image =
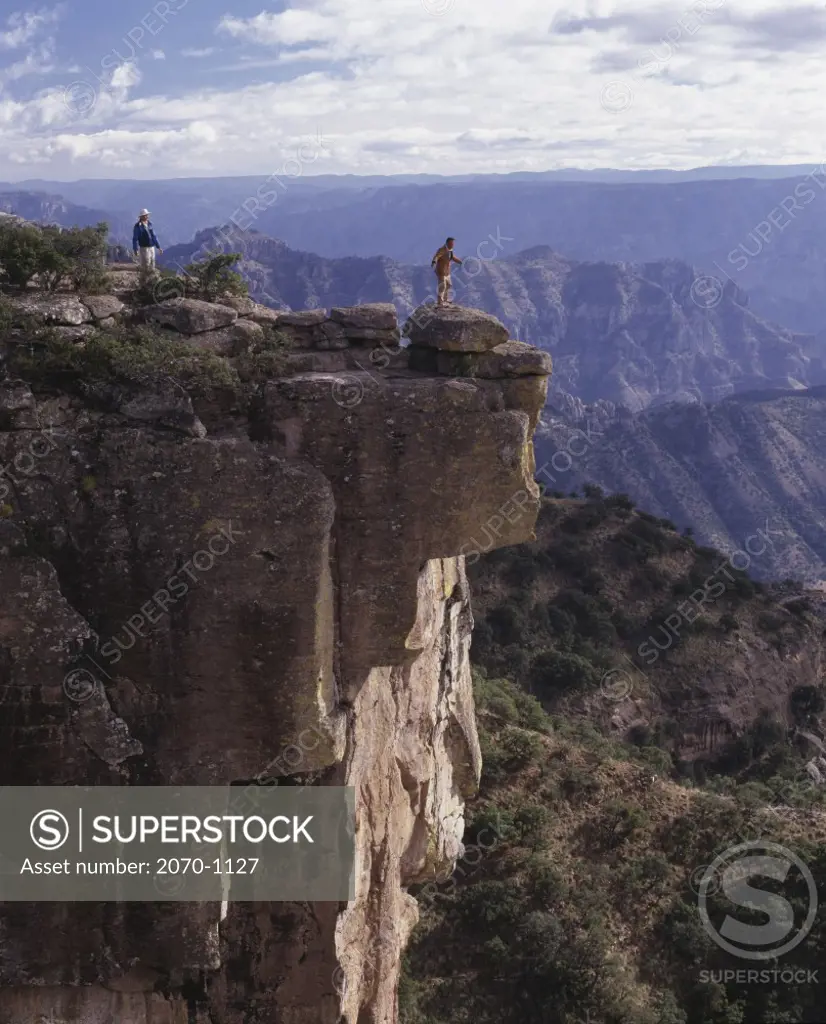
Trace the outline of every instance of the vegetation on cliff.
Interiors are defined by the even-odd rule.
[[[91,292],[106,290],[107,285],[105,267],[107,247],[108,225],[102,222],[96,227],[66,229],[54,226],[36,226],[32,224],[11,222],[0,224],[0,283],[23,290],[36,278],[39,287],[52,293],[68,285],[76,290]]]
[[[107,227],[68,229],[11,222],[0,227],[0,342],[5,344],[4,362],[8,370],[37,389],[80,390],[87,396],[102,385],[127,386],[153,390],[170,384],[195,398],[222,393],[242,405],[250,403],[262,382],[285,373],[290,340],[271,324],[259,325],[228,354],[229,338],[219,338],[215,348],[144,320],[142,307],[168,297],[191,298],[215,303],[247,295],[247,286],[232,268],[240,254],[207,253],[203,259],[190,262],[182,276],[163,270],[150,283],[138,286],[135,275],[116,303],[118,313],[75,326],[58,326],[28,301],[45,293],[57,304],[113,291],[113,274],[105,267]]]

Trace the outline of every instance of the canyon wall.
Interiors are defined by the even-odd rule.
[[[508,339],[500,323],[473,310],[421,310],[405,349],[389,307],[358,307],[283,321],[294,345],[286,375],[268,380],[241,414],[222,416],[220,402],[163,390],[15,377],[0,379],[0,785],[215,785],[273,781],[356,787],[356,898],[349,903],[7,903],[0,906],[0,1024],[394,1024],[400,955],[418,915],[408,885],[448,875],[461,848],[464,801],[477,785],[480,767],[468,657],[473,616],[462,554],[491,522],[502,546],[531,538],[538,507],[531,440],[547,388],[548,358]],[[155,308],[154,319],[172,328],[197,321],[203,310],[174,299]],[[236,304],[235,315],[212,310],[225,324],[255,313]],[[228,360],[246,334],[220,339]],[[26,337],[7,337],[3,358]],[[199,321],[201,334],[216,330],[214,318]]]

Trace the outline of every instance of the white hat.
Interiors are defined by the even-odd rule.
[[[149,211],[146,209],[142,209],[140,212],[139,216],[149,216]]]

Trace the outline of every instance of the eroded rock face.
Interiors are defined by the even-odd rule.
[[[218,784],[287,774],[312,775],[316,784],[353,785],[357,794],[356,898],[349,904],[148,904],[7,904],[0,908],[0,1024],[227,1024],[395,1024],[399,958],[418,914],[407,885],[448,875],[461,847],[464,801],[477,785],[480,766],[468,661],[472,619],[462,551],[503,506],[520,509],[499,528],[498,544],[530,538],[538,505],[531,436],[545,396],[546,378],[450,379],[409,370],[401,349],[363,369],[355,350],[309,352],[313,359],[342,359],[345,368],[303,372],[267,383],[246,431],[207,430],[187,394],[126,392],[91,402],[68,395],[36,395],[21,381],[4,382],[0,391],[0,464],[9,468],[0,490],[0,784]],[[303,329],[336,322],[342,329],[391,331],[382,312],[349,310]]]

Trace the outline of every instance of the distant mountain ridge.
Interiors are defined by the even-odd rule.
[[[470,258],[454,272],[454,301],[482,309],[500,318],[515,336],[551,351],[555,362],[552,388],[586,402],[604,400],[636,410],[674,400],[715,400],[734,392],[767,387],[795,388],[826,382],[822,353],[826,350],[817,340],[766,322],[749,309],[747,295],[731,284],[709,297],[702,278],[687,264],[672,260],[646,264],[581,263],[562,256],[545,245],[507,256],[502,239],[492,233],[481,253],[488,258]],[[435,278],[429,266],[403,264],[384,256],[333,259],[292,249],[282,241],[253,231],[233,233],[229,242],[218,228],[199,233],[191,243],[166,249],[163,260],[168,266],[182,266],[211,249],[242,251],[241,269],[255,298],[275,308],[308,309],[377,301],[393,301],[402,317],[435,294]]]
[[[579,419],[568,410],[546,410],[537,440],[537,465],[547,467],[540,477],[548,488],[567,492],[589,483],[599,485],[608,493],[626,492],[640,508],[693,529],[698,541],[750,561],[749,570],[755,576],[771,579],[796,578],[817,586],[826,581],[826,386],[791,392],[773,391],[737,395],[714,404],[666,405],[633,415],[624,410],[608,418],[597,410],[579,410]],[[743,556],[745,541],[761,531],[771,538],[767,545],[753,544]]]
[[[62,196],[43,192],[13,191],[8,192],[2,191],[0,195],[0,212],[15,215],[25,220],[37,223],[52,224],[64,227],[83,227],[94,226],[104,221],[109,224],[111,234],[120,240],[125,239],[128,229],[127,220],[104,210],[74,204],[65,200]]]
[[[689,172],[595,170],[440,177],[435,175],[359,176],[314,175],[315,159],[324,152],[320,138],[297,174],[275,173],[261,176],[136,181],[24,182],[7,190],[33,189],[64,195],[69,202],[108,210],[110,220],[130,227],[137,208],[149,207],[165,245],[180,244],[208,226],[234,219],[238,226],[280,238],[292,247],[332,258],[385,256],[405,263],[424,264],[447,232],[456,236],[458,254],[471,255],[490,234],[508,236],[508,255],[545,243],[573,260],[642,263],[680,259],[751,294],[753,309],[765,318],[806,333],[826,334],[826,317],[821,299],[826,272],[826,168],[795,165],[784,168],[699,168]]]

